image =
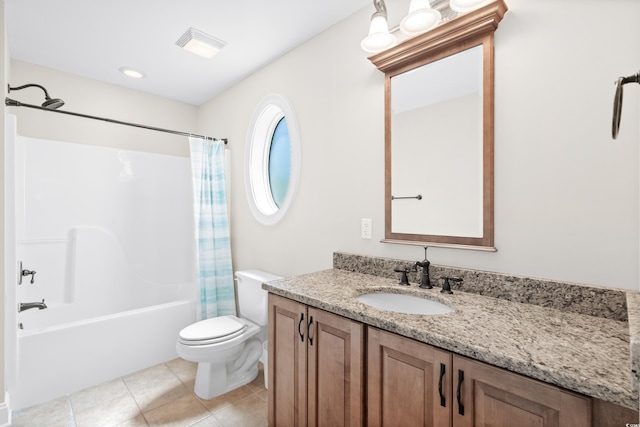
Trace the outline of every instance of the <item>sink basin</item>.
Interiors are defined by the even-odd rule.
[[[355,297],[358,301],[370,306],[380,309],[390,311],[408,314],[414,314],[433,315],[450,313],[454,311],[451,307],[436,301],[410,295],[391,293],[368,293]]]

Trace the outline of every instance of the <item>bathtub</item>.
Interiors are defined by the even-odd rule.
[[[84,389],[177,357],[175,346],[179,330],[195,321],[195,308],[193,299],[168,303],[75,322],[58,324],[54,326],[18,330],[18,352],[17,381],[11,393],[11,405],[13,409],[24,408]],[[53,307],[39,313],[50,312],[52,318],[59,314],[64,315],[64,307]]]
[[[167,265],[177,267],[189,263],[188,257],[184,259],[163,260],[165,266],[152,269],[136,267],[126,245],[113,231],[97,226],[79,226],[71,228],[65,239],[18,239],[18,254],[30,264],[38,267],[33,285],[28,277],[17,289],[18,302],[33,302],[45,299],[46,309],[30,309],[17,313],[16,376],[10,379],[10,396],[12,409],[19,409],[42,403],[177,357],[175,345],[180,330],[195,321],[195,282],[187,274],[183,281],[176,280]]]
[[[7,222],[16,225],[8,228],[5,281],[7,324],[7,386],[11,411],[45,402],[178,357],[175,348],[179,331],[195,321],[196,282],[195,253],[190,163],[187,158],[23,137],[14,133],[6,138],[8,154]],[[43,298],[47,306],[44,310],[32,309],[18,313],[18,303],[40,302]],[[19,261],[24,269],[37,271],[33,284],[28,276],[20,283]],[[15,129],[15,119],[8,122]]]

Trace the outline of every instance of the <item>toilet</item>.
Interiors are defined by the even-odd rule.
[[[267,321],[268,317],[267,298],[268,292],[262,289],[261,283],[282,278],[273,274],[258,270],[236,271],[238,304],[239,310],[238,316],[228,315],[202,320],[186,327],[180,331],[176,346],[177,354],[183,359],[198,363],[194,391],[197,396],[207,400],[230,391],[254,380],[258,374],[258,360],[262,357],[263,345],[267,338]]]

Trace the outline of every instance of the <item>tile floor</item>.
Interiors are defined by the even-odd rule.
[[[197,365],[182,359],[175,359],[82,391],[13,413],[12,426],[57,427],[89,427],[111,426],[128,427],[149,426],[240,427],[267,426],[267,392],[264,386],[263,370],[260,363],[260,374],[253,382],[226,394],[210,400],[201,400],[194,395],[193,390]]]

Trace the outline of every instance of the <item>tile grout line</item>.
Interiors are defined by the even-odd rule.
[[[144,420],[146,425],[149,426],[149,422],[144,414],[144,413],[138,402],[126,381],[125,382],[124,376],[120,377],[119,378],[119,379],[123,384],[129,395],[135,404],[138,409],[140,415],[142,415],[143,419]],[[129,421],[136,418],[135,417],[128,420]]]
[[[71,402],[71,397],[70,395],[66,395],[66,399],[70,414],[71,422],[72,427],[77,427],[77,425],[75,419],[75,413],[73,409],[73,406]]]

